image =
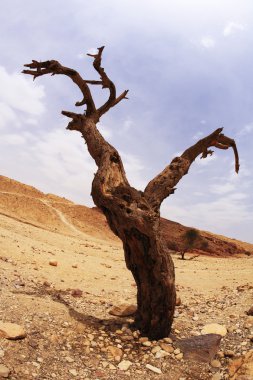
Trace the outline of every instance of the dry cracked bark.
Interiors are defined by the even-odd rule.
[[[82,113],[63,111],[61,113],[71,119],[66,129],[79,131],[85,140],[90,154],[96,162],[98,169],[93,181],[91,194],[94,202],[104,213],[111,229],[122,241],[125,255],[126,266],[132,273],[137,286],[137,311],[135,319],[135,326],[151,339],[158,339],[167,336],[170,332],[174,313],[176,296],[174,266],[171,258],[166,250],[160,235],[160,205],[165,198],[174,193],[175,187],[181,178],[185,175],[196,158],[200,155],[204,158],[213,153],[209,148],[227,149],[232,146],[235,156],[235,171],[239,171],[239,160],[235,142],[222,134],[222,128],[218,129],[189,148],[180,156],[173,159],[169,165],[148,184],[144,192],[137,190],[130,185],[127,179],[121,158],[117,150],[104,139],[96,126],[101,116],[126,97],[128,90],[117,96],[115,86],[101,65],[103,47],[100,47],[95,55],[90,55],[93,59],[93,65],[101,80],[84,80],[78,72],[70,68],[62,66],[58,61],[52,60],[41,62],[33,60],[31,64],[26,64],[24,74],[32,75],[34,79],[47,74],[55,75],[60,74],[68,76],[79,88],[82,94],[82,100],[75,103],[77,107],[86,106]],[[90,90],[90,85],[97,85],[109,90],[109,97],[103,105],[97,109]]]

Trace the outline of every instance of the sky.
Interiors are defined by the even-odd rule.
[[[238,175],[234,172],[233,150],[216,150],[213,156],[204,160],[197,159],[186,176],[178,183],[176,192],[163,202],[161,210],[162,216],[180,223],[253,243],[253,171],[252,167],[253,129],[253,2],[249,0],[120,0],[67,0],[63,1],[1,0],[0,27],[0,153],[0,174],[36,187],[45,192],[59,195],[88,206],[94,206],[90,194],[92,181],[96,168],[79,133],[65,130],[69,120],[61,115],[61,110],[76,111],[75,102],[82,99],[79,91],[69,79],[62,76],[44,76],[32,81],[32,77],[21,74],[23,64],[30,63],[32,59],[41,60],[56,59],[64,65],[77,69],[85,79],[98,79],[97,74],[92,67],[92,59],[85,54],[104,44],[103,65],[116,86],[118,93],[129,88],[128,100],[124,100],[102,117],[98,126],[105,138],[118,149],[123,159],[128,178],[132,186],[143,190],[149,181],[167,166],[172,159],[193,144],[219,127],[223,127],[226,135],[236,140],[240,157],[240,171]],[[97,106],[102,104],[107,95],[107,89],[92,89]]]

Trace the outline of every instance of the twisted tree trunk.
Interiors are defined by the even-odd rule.
[[[166,251],[160,235],[160,206],[163,200],[175,191],[175,186],[188,171],[195,158],[202,153],[202,159],[213,152],[208,148],[214,146],[221,149],[233,148],[236,162],[235,169],[239,171],[239,161],[235,141],[221,134],[222,128],[218,129],[186,150],[180,157],[174,158],[170,164],[148,184],[144,192],[139,191],[130,186],[126,177],[124,169],[119,153],[103,137],[97,129],[96,125],[102,115],[126,97],[128,90],[117,97],[114,83],[109,79],[101,65],[103,47],[98,49],[98,54],[91,55],[94,59],[93,66],[100,76],[100,80],[85,80],[74,70],[63,66],[58,62],[53,60],[43,62],[33,61],[25,66],[29,68],[22,72],[31,75],[35,78],[47,74],[60,74],[67,75],[79,88],[83,95],[83,100],[76,103],[76,106],[86,106],[86,110],[81,114],[65,111],[61,113],[71,119],[66,129],[79,131],[86,142],[90,154],[96,162],[98,169],[92,184],[92,197],[95,204],[104,212],[111,230],[122,240],[125,256],[126,266],[132,273],[137,286],[137,311],[135,319],[136,326],[140,329],[142,333],[152,339],[158,339],[167,336],[170,332],[174,314],[176,294],[175,289],[175,277],[172,259]],[[110,90],[108,100],[97,110],[88,85],[99,85]]]

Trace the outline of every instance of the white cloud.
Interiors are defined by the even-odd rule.
[[[10,106],[2,102],[0,102],[0,129],[2,129],[10,125],[17,124],[18,124],[18,120],[17,116]]]
[[[238,235],[240,235],[240,224],[253,223],[253,216],[252,211],[248,206],[246,193],[234,192],[234,193],[223,195],[214,200],[207,200],[190,204],[181,199],[181,201],[175,200],[170,204],[167,203],[163,208],[163,215],[168,218],[189,226],[193,226],[200,229],[229,235],[229,231],[237,231]]]
[[[225,27],[223,31],[223,35],[226,37],[227,37],[237,32],[238,31],[243,31],[245,28],[246,27],[242,24],[234,22],[229,22]]]
[[[193,136],[193,140],[197,140],[201,139],[201,137],[205,134],[201,131],[199,131]]]
[[[24,75],[16,73],[9,74],[3,66],[0,66],[0,102],[4,103],[7,106],[12,108],[10,109],[21,111],[34,116],[40,115],[44,110],[44,106],[42,102],[44,95],[44,88],[40,85],[36,85],[30,78],[26,78]]]
[[[105,139],[109,139],[111,138],[113,134],[111,129],[106,125],[102,124],[104,123],[99,122],[97,125],[98,129],[102,135]]]
[[[253,123],[252,123],[245,125],[238,133],[237,135],[239,136],[243,136],[251,133],[252,131],[253,133]]]
[[[205,36],[201,38],[200,42],[203,47],[207,49],[213,48],[214,47],[216,43],[214,39],[212,37],[208,36]]]
[[[215,194],[225,194],[230,192],[234,190],[235,188],[235,184],[228,182],[224,183],[218,183],[211,186],[210,191]]]
[[[209,154],[206,158],[203,159],[203,158],[198,157],[195,162],[196,162],[196,164],[200,166],[204,166],[208,165],[213,161],[217,159],[217,157],[214,152],[214,154],[210,156]]]
[[[0,173],[10,177],[32,185],[39,188],[43,191],[53,193],[64,196],[77,202],[92,205],[91,197],[89,196],[94,173],[96,172],[96,166],[89,154],[83,140],[78,133],[70,132],[60,128],[57,128],[47,133],[44,130],[36,134],[24,133],[20,136],[20,133],[4,134],[0,141],[0,149],[6,157],[5,172]],[[15,160],[11,160],[13,149],[12,145],[15,145],[15,153],[19,158]]]
[[[135,155],[127,154],[121,151],[122,160],[126,171],[127,177],[130,183],[130,185],[135,187],[143,191],[147,184],[143,175],[143,170],[144,172],[145,167],[138,157],[134,156]]]
[[[9,146],[22,145],[26,142],[26,140],[25,136],[18,134],[12,133],[14,134],[4,134],[1,138],[1,143],[5,144]]]
[[[84,52],[80,53],[77,54],[77,58],[82,60],[86,58],[87,54],[91,54],[93,55],[97,54],[98,50],[97,48],[93,47],[86,49]]]
[[[23,75],[16,73],[9,74],[3,66],[0,66],[0,129],[16,130],[14,128],[20,128],[25,124],[37,125],[37,117],[43,113],[44,109],[43,99],[44,95],[44,90],[42,86],[37,86],[30,80]],[[11,134],[10,145],[22,140],[14,138]]]

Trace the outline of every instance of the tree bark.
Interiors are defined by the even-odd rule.
[[[231,146],[234,151],[236,173],[239,169],[239,159],[235,142],[222,134],[222,128],[218,129],[186,150],[181,156],[173,159],[169,165],[148,184],[144,192],[135,189],[131,187],[126,177],[123,164],[117,150],[106,141],[97,129],[96,125],[102,115],[126,97],[128,91],[123,92],[117,97],[115,85],[109,78],[101,66],[103,47],[100,47],[97,54],[91,55],[94,59],[93,66],[100,76],[100,80],[84,80],[76,70],[63,66],[55,60],[40,62],[34,60],[25,66],[24,74],[32,75],[34,79],[45,74],[55,75],[60,74],[68,76],[79,88],[84,99],[75,103],[76,107],[87,106],[82,114],[62,110],[62,114],[70,118],[67,129],[79,131],[87,144],[88,151],[95,161],[98,168],[93,181],[91,194],[95,204],[103,211],[113,232],[122,240],[127,268],[131,271],[137,286],[137,311],[135,319],[135,323],[142,333],[152,339],[159,339],[165,337],[170,333],[174,312],[176,299],[174,266],[171,258],[166,249],[160,235],[160,205],[165,198],[174,193],[175,186],[187,172],[197,156],[202,154],[202,159],[214,152],[208,149],[212,146],[222,149],[227,149]],[[88,85],[99,85],[109,90],[108,100],[97,109]]]
[[[174,312],[176,299],[174,265],[161,240],[160,231],[160,217],[159,212],[151,207],[143,192],[138,191],[130,186],[126,178],[123,166],[119,155],[115,148],[106,142],[98,131],[94,122],[89,121],[89,128],[85,124],[81,132],[87,143],[88,150],[98,164],[98,170],[92,183],[92,197],[96,206],[102,210],[106,217],[109,225],[113,232],[122,240],[127,268],[131,271],[137,286],[137,311],[135,319],[135,325],[145,335],[152,339],[159,339],[166,336],[170,333]],[[88,128],[92,131],[87,134]]]

